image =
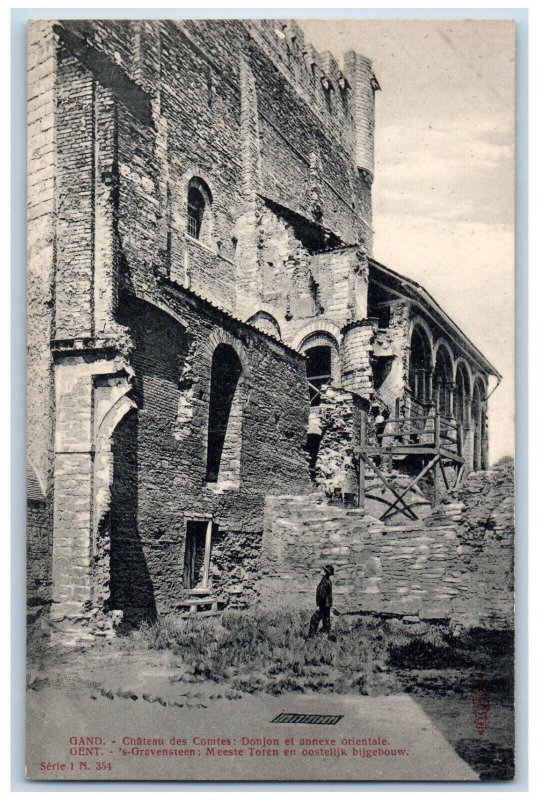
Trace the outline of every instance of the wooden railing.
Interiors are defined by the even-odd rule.
[[[396,417],[387,419],[382,432],[376,436],[382,448],[411,447],[433,447],[437,450],[442,448],[458,456],[463,456],[464,433],[462,425],[435,412],[431,414],[409,417]]]
[[[412,519],[417,519],[416,514],[404,499],[410,490],[432,471],[433,475],[433,506],[438,502],[440,482],[442,479],[447,491],[451,488],[443,463],[451,462],[458,467],[454,488],[459,484],[464,468],[463,443],[464,437],[462,424],[435,412],[418,416],[402,417],[397,414],[392,418],[386,419],[382,429],[374,433],[376,443],[368,440],[366,414],[361,412],[359,445],[356,455],[359,506],[363,508],[365,500],[365,468],[374,472],[395,498],[380,519],[387,517],[392,510],[397,508]],[[425,463],[403,492],[399,489],[382,469],[385,465],[387,473],[392,474],[394,456],[415,456],[422,456]],[[382,458],[382,463],[376,464],[377,458]]]

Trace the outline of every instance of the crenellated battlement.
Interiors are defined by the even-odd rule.
[[[371,60],[353,51],[347,52],[342,66],[330,51],[318,52],[306,39],[303,31],[295,20],[245,20],[244,24],[252,37],[265,54],[274,62],[299,94],[326,125],[331,125],[332,130],[351,150],[355,150],[357,167],[373,175],[374,92],[378,86],[373,74]]]
[[[298,81],[301,81],[306,89],[313,90],[317,79],[320,85],[324,79],[330,83],[334,89],[339,88],[343,89],[342,83],[345,77],[337,60],[330,51],[318,52],[313,45],[305,40],[304,32],[295,20],[276,20],[246,20],[245,23],[251,32],[256,30],[268,46],[272,60],[280,62],[292,72]]]

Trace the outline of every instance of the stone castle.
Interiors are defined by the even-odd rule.
[[[65,635],[109,635],[115,615],[130,623],[184,610],[244,607],[257,602],[311,602],[313,572],[324,559],[336,563],[340,601],[350,609],[370,607],[409,614],[444,609],[467,593],[452,527],[426,535],[422,519],[466,473],[488,467],[487,401],[489,376],[501,376],[423,287],[371,258],[375,99],[379,86],[369,59],[349,51],[340,66],[330,53],[316,53],[293,21],[110,21],[32,22],[29,27],[28,120],[28,588],[30,605],[47,607],[52,621]],[[397,499],[413,479],[405,501]]]

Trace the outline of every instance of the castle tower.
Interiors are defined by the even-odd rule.
[[[372,64],[371,60],[353,51],[348,51],[344,58],[344,71],[352,89],[356,132],[356,166],[370,187],[374,178],[374,141],[375,119],[375,93],[380,87],[372,70]]]

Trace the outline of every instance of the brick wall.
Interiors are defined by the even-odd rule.
[[[259,176],[252,186],[264,196],[329,229],[344,242],[355,243],[360,235],[370,245],[370,189],[358,174],[354,163],[355,125],[353,110],[340,100],[331,111],[310,107],[311,92],[324,96],[319,75],[314,79],[299,54],[290,55],[304,64],[294,76],[268,57],[267,37],[275,33],[264,23],[190,21],[116,25],[105,21],[69,22],[58,28],[63,43],[60,82],[63,106],[60,149],[67,182],[76,159],[81,178],[65,205],[65,262],[78,266],[74,274],[59,272],[66,285],[65,314],[69,314],[69,281],[87,282],[93,244],[89,209],[96,186],[91,183],[96,155],[91,146],[93,125],[98,137],[103,133],[92,92],[107,88],[116,107],[119,172],[119,231],[123,257],[132,271],[166,270],[182,284],[188,272],[189,286],[232,311],[236,303],[235,284],[239,271],[249,267],[236,259],[237,250],[248,248],[238,237],[258,235],[235,225],[246,210],[245,173],[253,168],[244,148],[254,148]],[[188,178],[194,174],[204,178],[212,194],[213,233],[209,248],[194,246],[186,236],[186,199]],[[242,97],[248,92],[252,119],[242,124]],[[75,231],[85,246],[71,254],[69,232]],[[335,85],[340,74],[335,63],[319,64],[332,74]],[[313,217],[313,191],[321,204],[322,220]],[[240,78],[242,63],[251,78]],[[298,84],[300,74],[305,77],[303,91]],[[247,142],[254,132],[259,142]],[[79,327],[91,325],[81,317]],[[334,86],[332,91],[340,97],[343,92]]]
[[[31,22],[28,29],[28,112],[27,153],[28,157],[27,310],[27,336],[28,354],[27,407],[28,455],[46,491],[50,488],[52,465],[52,403],[53,385],[50,343],[53,331],[54,274],[56,242],[54,220],[54,202],[56,158],[55,153],[56,51],[56,45],[51,25],[45,22]]]
[[[182,596],[186,520],[212,517],[218,527],[214,559],[216,587],[223,599],[242,604],[255,578],[252,567],[261,536],[264,496],[290,485],[300,492],[310,491],[306,456],[303,450],[307,419],[306,385],[303,359],[253,330],[248,331],[183,291],[174,293],[170,300],[173,313],[185,322],[185,327],[163,312],[132,297],[123,299],[120,321],[129,328],[134,344],[132,364],[135,373],[133,398],[138,407],[131,425],[118,433],[119,443],[112,448],[127,472],[122,478],[121,465],[116,470],[120,488],[113,490],[112,514],[120,533],[111,535],[121,548],[127,547],[136,561],[136,569],[153,588],[145,607],[163,613],[175,610]],[[220,341],[235,347],[241,356],[244,375],[243,410],[240,431],[241,463],[238,486],[231,488],[206,483],[206,449],[210,388],[211,356]],[[113,563],[125,562],[121,555],[110,556]],[[250,545],[244,550],[242,543],[248,539]],[[129,458],[118,455],[130,451]]]

